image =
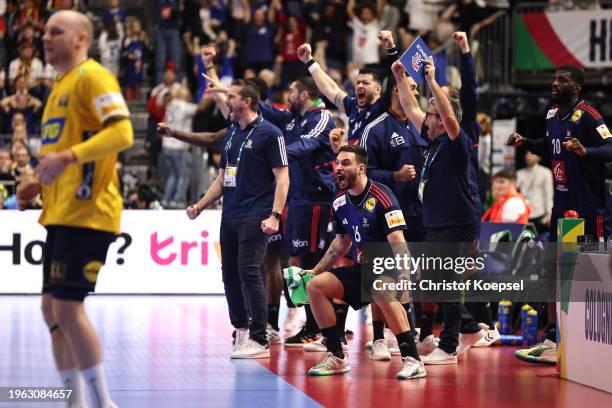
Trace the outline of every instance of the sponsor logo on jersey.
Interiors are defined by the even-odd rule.
[[[560,183],[563,184],[567,183],[567,181],[565,165],[564,161],[559,161],[553,160],[552,162],[551,160],[551,164],[553,175],[553,177],[556,183]]]
[[[343,226],[344,225],[348,225],[349,224],[347,219],[345,217],[342,221]]]
[[[387,224],[389,228],[393,228],[399,226],[406,225],[405,220],[403,214],[401,210],[395,210],[385,213],[385,218],[387,222]]]
[[[366,200],[365,207],[369,212],[373,212],[376,205],[376,199],[373,197],[371,197]]]
[[[335,211],[341,206],[345,205],[346,203],[346,197],[347,196],[343,195],[334,200],[333,205],[333,207]]]
[[[94,283],[97,281],[98,274],[103,265],[100,261],[91,261],[84,266],[83,271],[83,275],[89,282]]]
[[[295,119],[293,119],[287,124],[286,129],[287,131],[291,131],[294,127],[295,123]]]
[[[579,109],[578,109],[576,110],[575,110],[571,118],[571,121],[575,123],[578,123],[583,114],[583,111]]]
[[[101,121],[101,123],[112,117],[129,117],[129,112],[126,103],[121,93],[115,92],[109,92],[99,96],[94,99],[94,105]]]
[[[557,114],[558,108],[552,108],[554,109],[550,109],[547,114],[546,119],[549,119],[553,117]]]
[[[66,118],[51,118],[41,125],[41,141],[42,145],[51,144],[57,143],[60,138],[62,134],[65,123]]]
[[[605,123],[596,128],[597,131],[603,139],[607,139],[608,137],[612,136]]]
[[[308,247],[309,244],[307,240],[292,239],[292,246],[295,248],[299,248]]]

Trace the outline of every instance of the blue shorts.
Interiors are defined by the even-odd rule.
[[[287,218],[285,240],[288,250],[290,256],[300,256],[325,250],[327,239],[327,229],[330,217],[330,206],[324,205],[299,205],[297,206],[289,206]]]

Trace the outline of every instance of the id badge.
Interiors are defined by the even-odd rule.
[[[237,183],[236,182],[237,171],[237,167],[233,166],[226,166],[225,172],[224,175],[224,187],[236,187]]]
[[[422,204],[423,200],[423,195],[426,182],[426,180],[421,180],[418,187],[418,197]]]

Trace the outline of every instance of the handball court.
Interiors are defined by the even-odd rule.
[[[92,296],[86,300],[86,307],[101,338],[105,359],[104,363],[112,398],[121,407],[139,408],[152,407],[343,407],[394,406],[427,407],[568,407],[612,407],[612,395],[575,383],[559,379],[554,366],[529,365],[512,356],[516,347],[498,347],[472,349],[462,356],[458,365],[427,366],[427,378],[400,382],[394,377],[401,364],[399,357],[390,362],[373,362],[368,359],[364,344],[371,336],[371,329],[363,323],[364,315],[350,310],[346,326],[356,334],[349,343],[352,371],[344,376],[309,378],[305,371],[320,360],[324,354],[285,349],[280,345],[273,345],[270,360],[230,360],[231,332],[224,298],[220,296]],[[41,317],[39,296],[2,296],[0,300],[0,387],[39,387],[60,385],[51,354],[49,335]],[[0,403],[7,407],[63,407],[61,403]]]

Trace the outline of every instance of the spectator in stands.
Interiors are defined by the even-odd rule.
[[[355,0],[349,0],[347,6],[347,13],[349,20],[349,26],[353,29],[352,46],[352,55],[351,62],[362,65],[369,64],[378,64],[380,60],[378,34],[382,28],[377,16],[379,11],[371,3],[364,3],[358,10],[357,15],[355,12]],[[383,4],[379,0],[378,4]]]
[[[0,181],[0,210],[5,209],[4,204],[5,199],[8,197],[8,193],[5,186]]]
[[[35,0],[23,0],[20,5],[18,11],[18,16],[15,22],[13,27],[15,32],[19,32],[25,25],[30,24],[34,26],[36,30],[41,31],[44,25],[44,22],[40,12],[40,8]]]
[[[135,190],[130,191],[128,194],[127,201],[125,206],[129,209],[138,209],[163,210],[162,206],[158,200],[158,195],[156,190],[145,184],[142,184]]]
[[[280,84],[282,88],[287,88],[290,83],[298,77],[306,75],[303,65],[297,55],[297,48],[305,42],[305,26],[303,21],[299,21],[295,16],[280,13],[278,17],[280,29],[281,44],[280,44],[282,67],[282,71]],[[279,0],[278,5],[281,5]]]
[[[190,163],[190,158],[188,154],[189,146],[188,144],[172,137],[164,137],[162,141],[162,159],[168,172],[165,185],[162,203],[163,207],[178,208],[184,208],[185,204],[187,188],[189,184],[192,166],[195,163]],[[172,100],[167,104],[164,121],[167,125],[176,130],[190,133],[193,129],[193,119],[198,111],[204,110],[210,103],[209,99],[203,97],[200,104],[191,103],[191,96],[187,87],[181,86],[176,93],[172,95]]]
[[[30,156],[27,147],[22,143],[13,143],[16,147],[13,149],[13,163],[10,171],[14,178],[18,181],[21,175],[27,173],[33,173],[33,169],[30,163]]]
[[[42,77],[43,67],[42,61],[34,55],[34,47],[32,41],[21,41],[19,45],[19,57],[10,62],[9,69],[9,80],[12,86],[18,76],[23,76],[27,79],[28,88],[32,88],[38,86],[38,78]]]
[[[4,39],[7,33],[6,21],[5,20],[3,14],[0,14],[0,63],[3,68],[6,65],[7,59],[4,41]]]
[[[344,8],[332,3],[326,3],[321,14],[317,13],[309,13],[307,23],[312,27],[317,27],[312,34],[312,43],[318,45],[324,42],[325,48],[325,58],[328,66],[335,68],[343,68],[346,60],[345,48],[346,17]]]
[[[24,43],[29,42],[33,43],[35,55],[43,55],[43,46],[40,34],[31,23],[27,23],[22,27],[17,36],[17,40],[20,44],[22,42]]]
[[[244,37],[242,42],[243,46],[242,51],[242,65],[243,69],[250,68],[254,69],[256,73],[264,69],[268,69],[272,68],[275,58],[273,47],[274,47],[274,39],[277,31],[277,27],[274,21],[274,11],[271,7],[266,14],[263,8],[258,8],[252,14],[249,10],[245,15],[244,21],[246,25]]]
[[[15,194],[16,189],[15,185],[16,181],[15,178],[11,172],[12,165],[11,154],[10,150],[6,148],[2,148],[0,151],[0,183],[4,186],[6,195],[5,194],[5,199]]]
[[[495,199],[493,205],[482,215],[482,221],[528,224],[531,211],[528,202],[522,194],[517,191],[517,177],[515,172],[509,169],[505,169],[498,172],[493,176],[492,189],[492,193]]]
[[[140,90],[143,80],[143,70],[144,56],[148,53],[149,45],[149,41],[146,34],[142,29],[141,20],[135,19],[129,24],[128,34],[124,41],[123,47],[125,56],[127,61],[125,77],[126,91],[126,97],[127,101],[140,99]]]
[[[180,34],[179,30],[180,26],[180,0],[156,0],[156,10],[157,20],[155,44],[155,69],[156,74],[155,79],[156,83],[162,83],[163,70],[169,60],[173,61],[178,68],[176,74],[179,81],[182,79],[183,73],[182,55],[183,49],[181,45]]]
[[[39,123],[37,116],[42,106],[42,102],[29,93],[25,76],[19,76],[15,82],[16,89],[16,93],[1,100],[0,103],[0,108],[4,114],[11,118],[18,112],[22,113],[26,120],[27,130],[29,134],[34,134],[38,133]]]
[[[157,135],[156,130],[157,123],[164,121],[166,105],[171,100],[171,95],[177,91],[180,85],[177,81],[176,66],[173,62],[169,62],[163,74],[163,82],[156,86],[152,91],[147,104],[147,111],[149,115],[147,134],[147,138],[145,146],[149,152],[152,167],[157,168],[158,157],[161,150],[161,141]]]
[[[474,38],[479,31],[484,27],[490,24],[494,21],[491,17],[491,10],[478,4],[477,0],[456,0],[455,2],[449,5],[447,9],[443,12],[441,17],[442,21],[451,21],[457,26],[459,31],[463,31],[467,33],[470,38]]]
[[[550,169],[539,164],[541,160],[540,157],[528,151],[525,155],[526,168],[518,170],[517,175],[518,186],[521,191],[528,200],[532,209],[530,220],[536,227],[539,234],[548,230],[552,212],[553,200],[553,177]]]
[[[116,78],[119,74],[119,67],[122,50],[122,45],[123,41],[122,34],[118,29],[118,25],[112,17],[103,21],[104,28],[100,35],[98,45],[100,53],[100,61],[102,65],[112,72]]]
[[[115,22],[117,26],[117,30],[122,36],[124,32],[124,27],[126,16],[125,12],[120,6],[120,0],[108,0],[108,8],[104,12],[102,18],[103,21],[111,20]]]

